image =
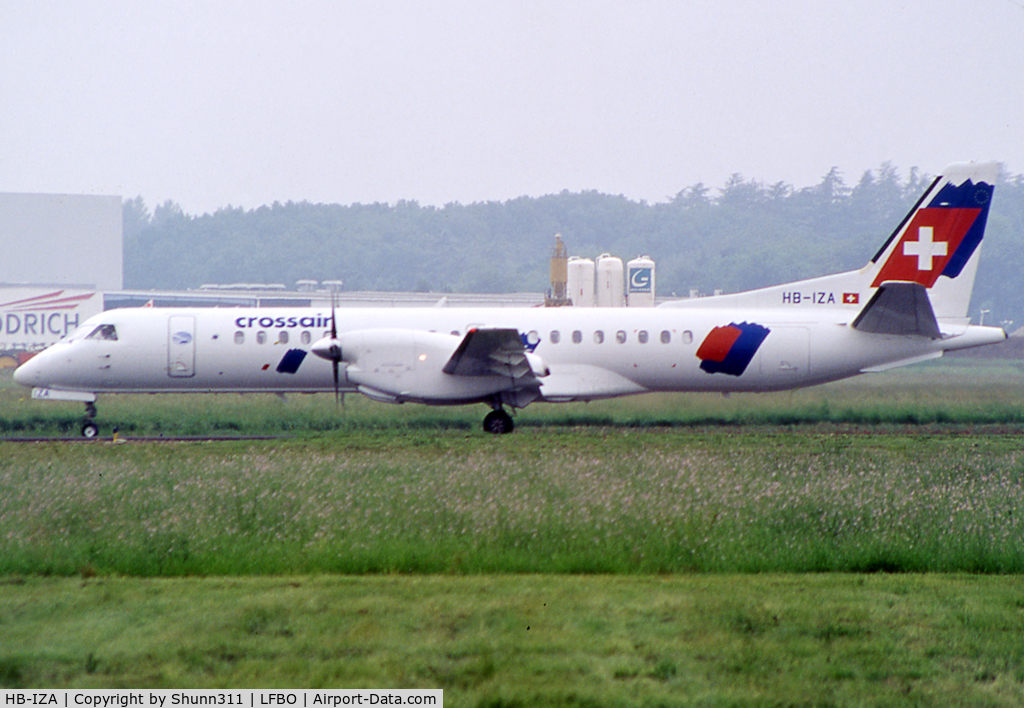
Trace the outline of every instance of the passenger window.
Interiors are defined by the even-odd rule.
[[[560,341],[560,332],[557,330],[553,330],[550,334],[550,341],[554,344],[558,344]]]
[[[109,341],[117,341],[118,339],[115,326],[111,324],[104,324],[97,327],[85,338],[87,339]]]
[[[283,331],[279,332],[279,336],[278,343],[283,344],[287,344],[289,341],[289,332],[283,330]]]
[[[627,332],[620,330],[616,334],[616,341],[620,344],[624,344],[627,340]]]
[[[660,338],[662,343],[666,344],[670,343],[671,339],[671,332],[666,330],[661,332]]]
[[[594,339],[595,343],[599,344],[603,343],[604,339],[604,332],[599,330],[594,332]]]
[[[638,333],[638,343],[644,344],[648,342],[649,336],[647,330],[640,330]]]
[[[257,344],[265,344],[267,340],[267,335],[265,331],[259,331],[256,338]]]
[[[302,344],[311,344],[311,333],[308,331],[303,331],[300,336],[300,340]]]
[[[239,345],[244,343],[245,339],[244,331],[236,331],[234,334],[234,343]]]
[[[682,338],[683,344],[692,344],[693,340],[693,336],[692,331],[687,330],[682,333]]]
[[[582,342],[582,332],[578,330],[574,330],[572,335],[572,339],[575,344],[578,344]]]

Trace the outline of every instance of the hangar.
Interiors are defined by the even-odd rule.
[[[0,356],[0,367],[15,365],[24,352],[36,351],[58,340],[84,320],[103,309],[102,291],[121,290],[123,282],[123,252],[122,201],[120,196],[0,193]]]
[[[0,193],[0,241],[3,245],[0,261],[0,284],[23,284],[87,285],[102,291],[120,290],[123,286],[123,254],[122,201],[120,196]]]

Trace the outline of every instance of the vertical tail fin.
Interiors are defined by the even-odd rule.
[[[934,182],[865,269],[872,289],[887,283],[913,283],[925,288],[937,319],[962,319],[966,317],[976,272],[979,254],[999,165],[993,162],[949,165]]]

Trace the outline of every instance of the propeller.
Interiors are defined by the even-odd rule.
[[[332,343],[330,350],[331,356],[336,405],[343,405],[343,399],[340,394],[339,371],[339,363],[341,359],[341,351],[340,346],[337,342],[336,311],[335,294],[332,290],[331,297],[331,326],[330,335]]]
[[[339,366],[342,359],[342,353],[340,344],[337,338],[336,313],[335,296],[332,292],[331,303],[331,315],[330,336],[320,340],[311,347],[311,351],[316,355],[332,362],[332,370],[336,404],[343,405],[344,401],[340,386],[340,371]]]

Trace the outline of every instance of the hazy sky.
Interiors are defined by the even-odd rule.
[[[6,2],[0,20],[0,191],[143,196],[150,208],[170,198],[194,215],[232,204],[249,208],[276,201],[466,203],[589,189],[658,202],[699,181],[720,188],[735,171],[750,179],[808,187],[837,165],[849,185],[884,161],[934,174],[951,161],[997,159],[1013,173],[1024,172],[1024,1],[1010,0],[778,0],[510,2],[434,0],[419,2],[88,2]]]

